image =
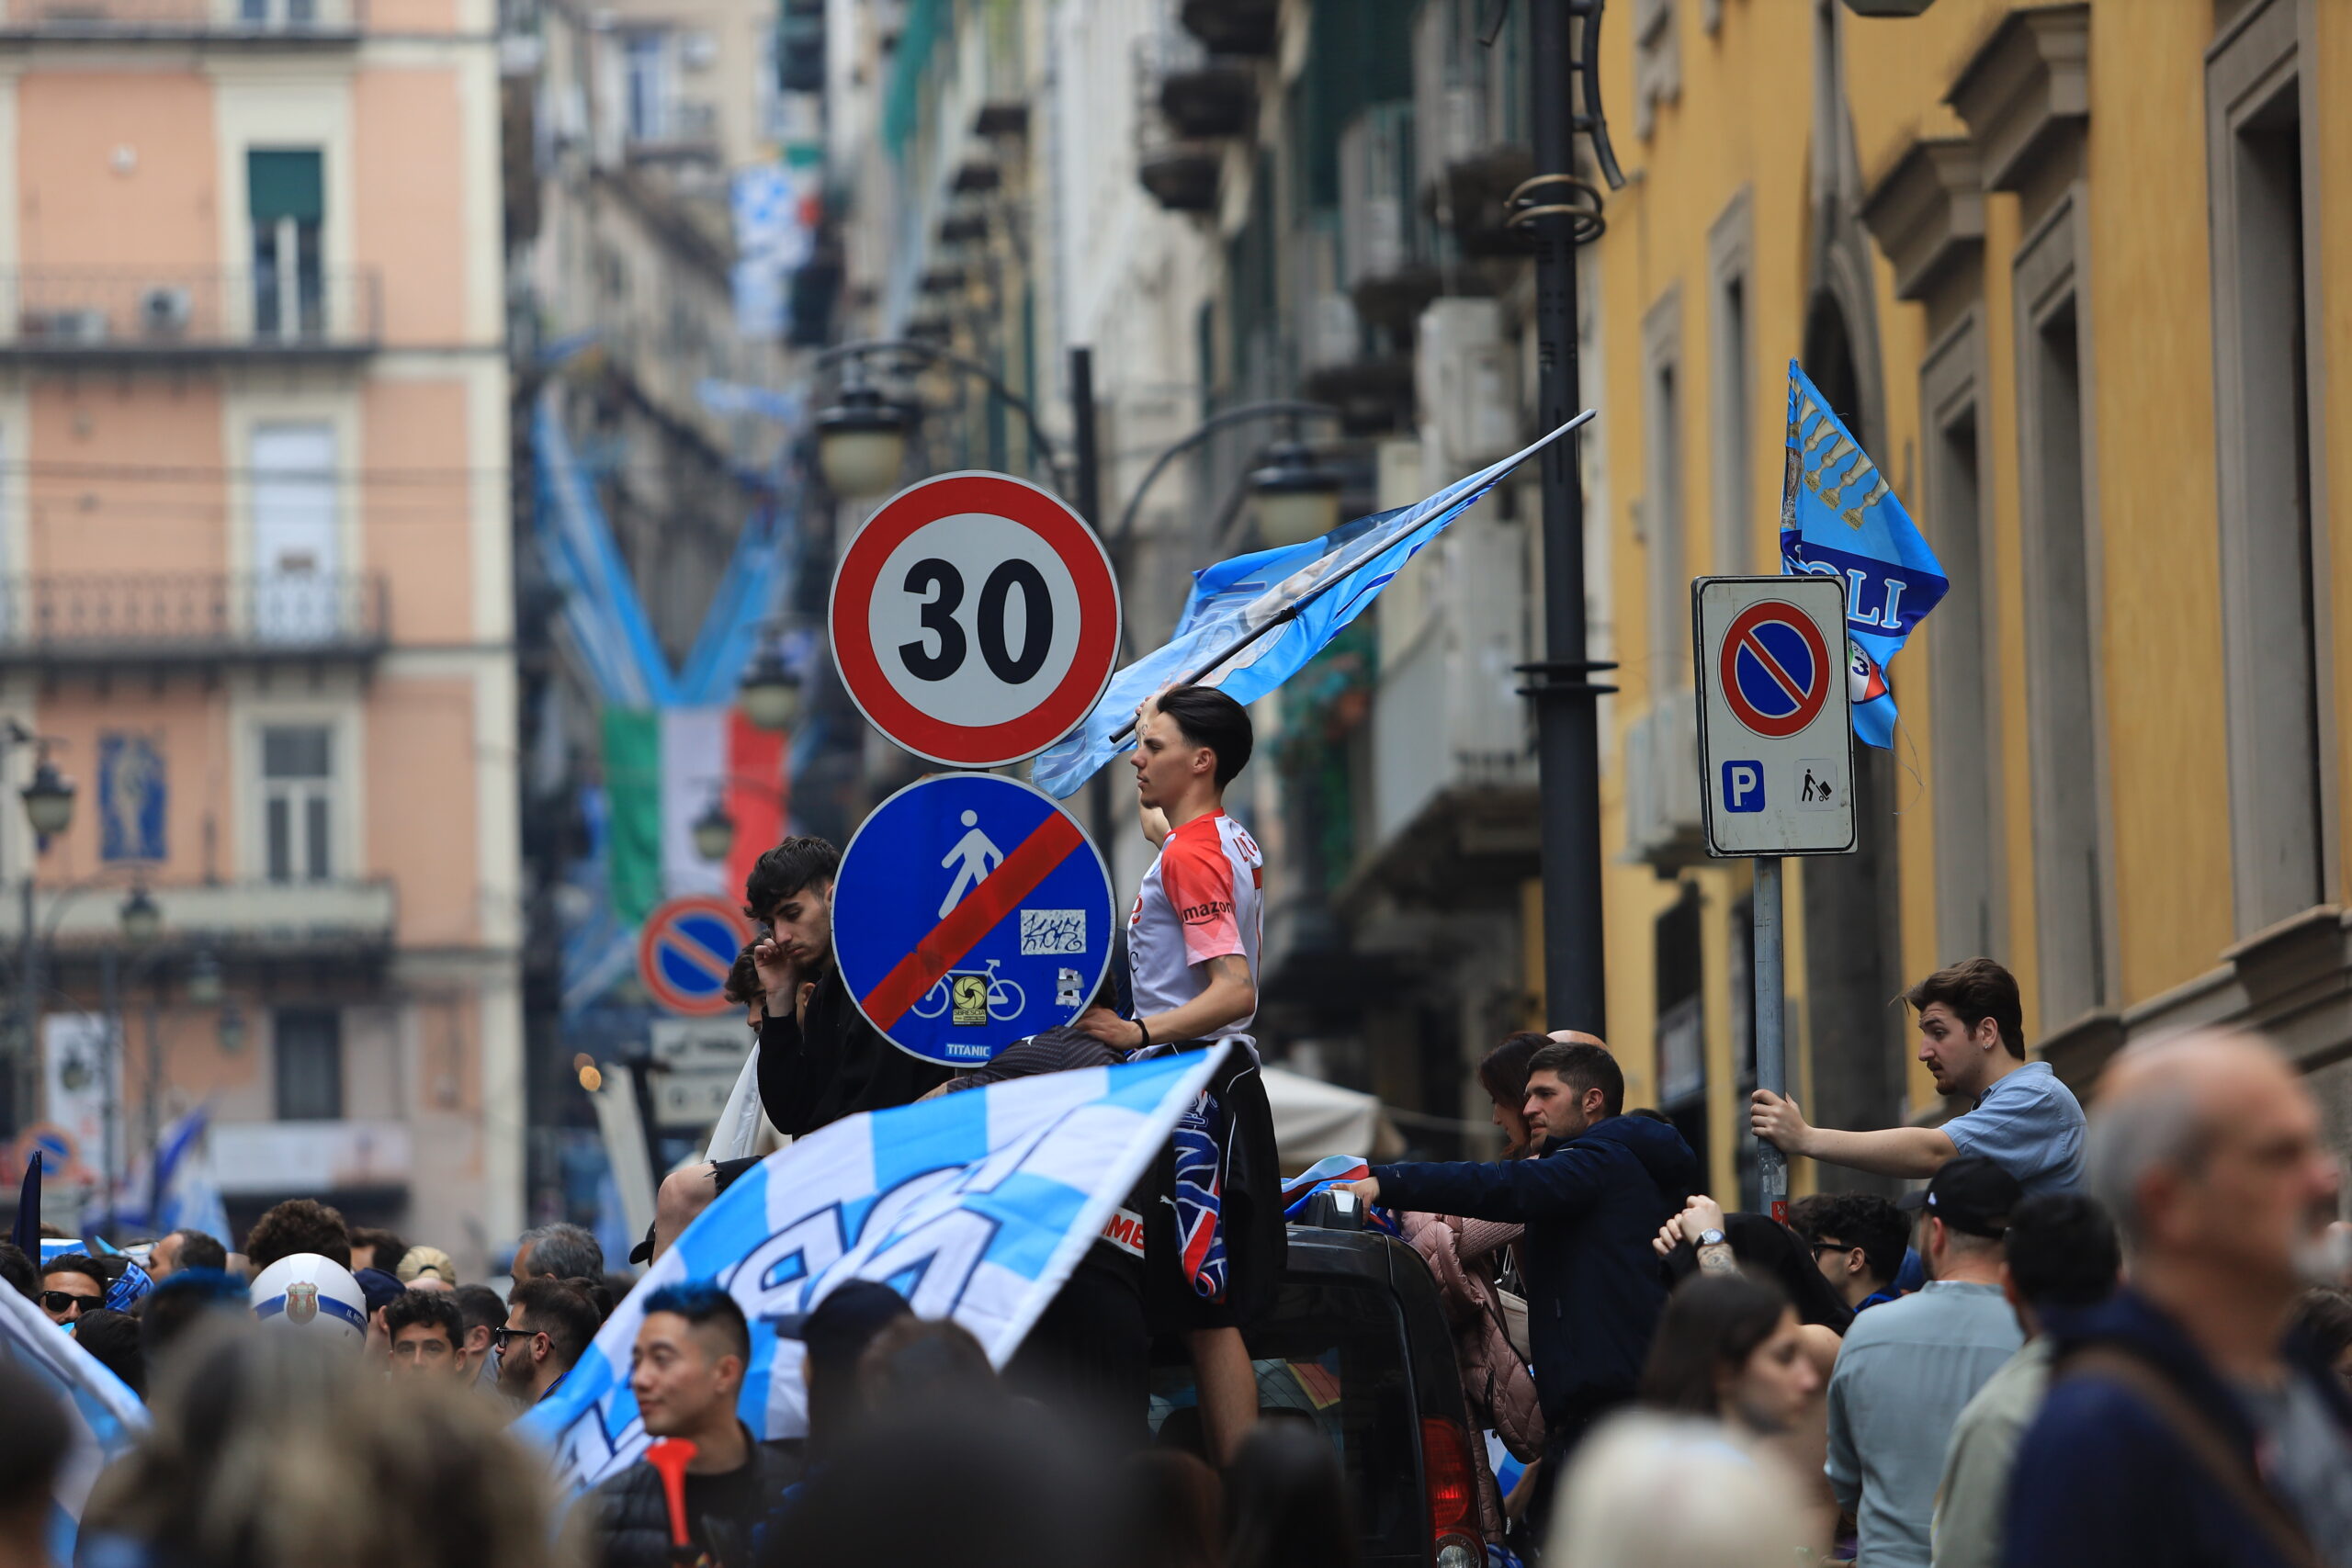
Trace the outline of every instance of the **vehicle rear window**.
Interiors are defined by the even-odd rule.
[[[1244,1336],[1257,1371],[1261,1418],[1306,1420],[1330,1440],[1341,1457],[1366,1556],[1425,1557],[1414,1410],[1402,1326],[1393,1298],[1370,1285],[1321,1282],[1285,1284],[1273,1311]],[[1149,1419],[1158,1442],[1204,1451],[1192,1366],[1180,1355],[1154,1366]]]

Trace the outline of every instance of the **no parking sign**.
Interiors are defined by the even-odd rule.
[[[638,954],[639,977],[650,998],[669,1011],[692,1016],[716,1015],[732,1006],[722,994],[726,978],[742,947],[752,940],[752,926],[734,906],[714,897],[695,896],[673,899],[654,908],[641,928]]]
[[[1694,656],[1700,688],[1702,794],[1709,851],[1719,857],[1845,852],[1856,844],[1843,580],[1826,575],[1798,576],[1697,579],[1693,584]]]

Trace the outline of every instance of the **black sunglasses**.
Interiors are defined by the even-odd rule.
[[[75,1313],[95,1308],[102,1303],[103,1298],[97,1295],[45,1290],[40,1292],[41,1303],[49,1312],[62,1314]]]
[[[1846,1244],[1835,1242],[1817,1241],[1810,1245],[1810,1252],[1815,1258],[1824,1251],[1844,1251],[1849,1249]]]
[[[510,1340],[518,1337],[526,1339],[533,1337],[540,1331],[505,1326],[497,1326],[491,1329],[495,1347],[503,1352]]]

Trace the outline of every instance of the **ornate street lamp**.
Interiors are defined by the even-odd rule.
[[[801,679],[785,662],[779,650],[771,645],[761,650],[746,671],[739,687],[739,705],[746,720],[756,728],[772,732],[786,731],[798,718],[801,702]]]
[[[1249,480],[1261,536],[1268,547],[1283,547],[1319,537],[1339,525],[1342,477],[1318,463],[1312,450],[1303,443],[1285,440],[1267,449],[1267,464],[1251,474]]]
[[[704,860],[715,863],[723,862],[733,849],[737,829],[735,821],[726,809],[722,799],[715,794],[708,806],[691,826],[692,840],[696,853]]]
[[[222,1010],[217,1024],[217,1037],[223,1053],[234,1055],[243,1049],[248,1036],[248,1026],[242,1010],[234,1000],[230,1000]]]
[[[187,980],[188,1000],[199,1007],[213,1007],[221,1003],[225,989],[221,965],[209,951],[199,951],[191,961]]]
[[[136,887],[120,907],[119,919],[121,933],[126,942],[136,949],[149,946],[160,934],[163,922],[162,912],[144,887]]]
[[[34,833],[44,841],[64,833],[71,825],[76,791],[74,783],[61,774],[44,754],[40,758],[33,779],[20,792],[26,815]]]
[[[873,386],[859,384],[843,388],[840,402],[821,412],[816,419],[819,467],[830,490],[843,499],[861,500],[885,494],[897,487],[904,464],[910,421],[904,411],[891,404]]]

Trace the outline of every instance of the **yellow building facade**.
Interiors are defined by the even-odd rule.
[[[1775,570],[1787,362],[1800,359],[1911,509],[1953,585],[1890,670],[1903,720],[1894,749],[1862,758],[1860,852],[1796,865],[1788,901],[1791,1070],[1809,1114],[1826,1125],[1883,1125],[1941,1113],[1896,996],[1939,964],[1986,952],[2019,976],[2030,1046],[2083,1090],[2122,1042],[2188,1022],[2239,1021],[2268,1028],[2312,1075],[2339,1148],[2352,1144],[2352,976],[2342,802],[2347,740],[2338,693],[2352,690],[2352,396],[2335,374],[2352,350],[2352,8],[2325,0],[2104,0],[2047,6],[1937,0],[1917,17],[1860,18],[1831,0],[1647,0],[1603,41],[1606,104],[1625,175],[1593,253],[1600,348],[1585,386],[1603,412],[1596,505],[1622,694],[1604,727],[1611,1030],[1633,1069],[1633,1091],[1699,1134],[1718,1190],[1742,1183],[1747,1072],[1747,865],[1706,860],[1698,834],[1687,583],[1697,573]]]

